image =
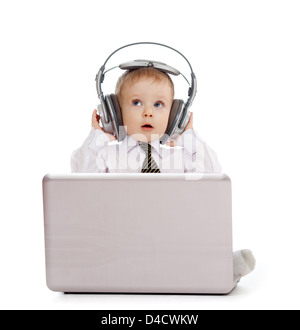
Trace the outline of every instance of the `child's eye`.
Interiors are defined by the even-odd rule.
[[[161,102],[156,102],[154,105],[154,106],[159,108],[163,107],[164,104]]]
[[[133,103],[134,106],[141,106],[142,105],[140,100],[134,100]]]

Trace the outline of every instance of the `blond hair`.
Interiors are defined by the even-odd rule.
[[[123,75],[120,76],[117,82],[115,90],[115,93],[119,101],[120,99],[120,95],[122,91],[122,87],[126,84],[130,83],[131,84],[135,83],[142,78],[149,78],[154,80],[154,82],[160,82],[166,79],[169,83],[172,91],[172,96],[174,99],[174,86],[173,82],[169,76],[169,75],[158,70],[152,67],[144,67],[146,68],[142,68],[130,70],[126,71]]]

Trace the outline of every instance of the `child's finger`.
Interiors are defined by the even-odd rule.
[[[92,119],[93,121],[99,123],[100,117],[101,116],[97,114],[97,110],[94,110],[93,112]]]
[[[95,122],[97,121],[97,116],[96,118],[97,114],[97,110],[94,110],[92,116],[92,121]]]
[[[189,127],[193,127],[193,112],[191,112],[191,113],[188,124]]]
[[[96,112],[95,111],[96,111],[95,109],[93,113],[92,116],[92,124],[93,126],[96,122]]]

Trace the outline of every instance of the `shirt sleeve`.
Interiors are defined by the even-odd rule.
[[[184,153],[184,172],[191,172],[214,173],[221,173],[222,170],[216,154],[201,138],[194,129],[189,129],[182,134],[177,142],[177,146],[183,147]]]
[[[107,147],[109,139],[101,130],[92,128],[90,133],[88,137],[84,142],[82,146],[74,151],[71,156],[71,171],[74,173],[101,173],[107,171],[107,167],[105,163],[105,159],[107,155]]]

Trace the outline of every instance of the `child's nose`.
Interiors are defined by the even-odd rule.
[[[149,107],[145,108],[145,109],[143,113],[143,117],[152,117],[153,116],[152,109]]]

